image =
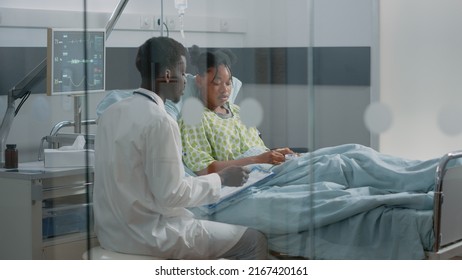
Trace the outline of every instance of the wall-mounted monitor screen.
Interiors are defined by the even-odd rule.
[[[90,29],[86,30],[49,28],[47,42],[47,95],[70,95],[88,93],[100,92],[105,90],[105,62],[106,58],[105,41],[105,30],[98,30]]]

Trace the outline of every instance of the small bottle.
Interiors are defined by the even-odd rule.
[[[7,169],[11,169],[18,168],[18,151],[16,148],[16,144],[8,144],[6,145],[5,156],[5,163],[4,168]]]

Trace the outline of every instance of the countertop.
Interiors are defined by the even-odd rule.
[[[84,172],[89,172],[93,173],[93,167],[77,167],[55,168],[45,168],[43,160],[34,162],[19,163],[17,169],[8,169],[0,168],[0,178],[23,179],[30,179],[28,180],[37,179],[41,179],[72,175],[78,175],[86,173]]]

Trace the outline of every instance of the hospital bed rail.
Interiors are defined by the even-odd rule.
[[[427,257],[431,259],[449,259],[462,254],[462,226],[459,221],[454,221],[462,209],[460,199],[462,192],[462,167],[458,166],[453,168],[449,167],[451,161],[462,158],[462,151],[454,151],[446,154],[442,157],[436,171],[436,181],[434,193],[433,222],[434,239],[433,250],[427,253]],[[451,215],[450,223],[447,220],[447,215]]]

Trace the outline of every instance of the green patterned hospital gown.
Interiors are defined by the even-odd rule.
[[[266,148],[256,128],[251,128],[247,127],[241,122],[239,114],[239,108],[236,104],[228,103],[233,116],[227,118],[223,118],[205,107],[201,122],[199,125],[186,125],[182,119],[179,122],[182,137],[183,153],[183,160],[186,166],[195,172],[205,169],[208,166],[215,160],[221,161],[232,160],[237,158],[251,148],[257,147]]]

